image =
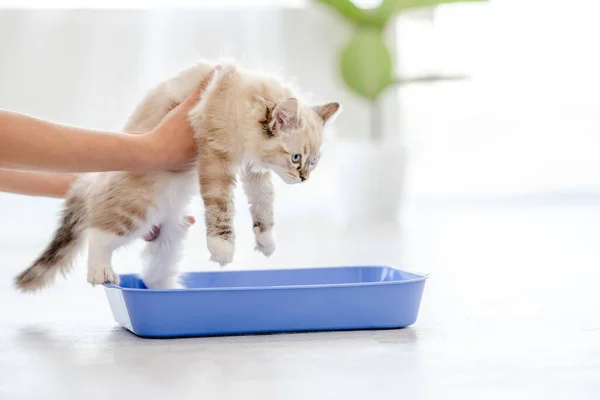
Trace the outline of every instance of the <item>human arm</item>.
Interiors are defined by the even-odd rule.
[[[148,146],[149,142],[143,140],[144,135],[134,135],[97,131],[63,125],[8,111],[0,111],[0,166],[7,168],[44,170],[62,172],[79,172],[121,170],[133,170],[139,168],[149,167],[144,156],[151,151]]]
[[[197,102],[200,96],[212,78],[212,72],[184,102],[176,107],[150,133],[132,134],[98,131],[63,125],[8,111],[0,111],[0,168],[28,170],[43,170],[57,172],[92,172],[117,171],[182,170],[190,167],[196,156],[196,143],[187,116],[188,112]]]
[[[64,197],[69,188],[76,178],[76,174],[56,173],[39,173],[35,172],[6,170],[0,169],[0,192],[7,192],[26,195],[47,197],[60,198]]]

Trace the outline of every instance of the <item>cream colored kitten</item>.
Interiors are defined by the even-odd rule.
[[[198,171],[137,173],[117,172],[83,175],[73,186],[67,196],[61,224],[50,244],[34,264],[15,278],[16,287],[24,291],[34,291],[51,283],[58,271],[66,272],[83,240],[84,233],[89,234],[88,281],[94,285],[107,282],[118,283],[118,276],[110,265],[113,251],[134,239],[143,237],[156,225],[161,225],[161,233],[155,240],[146,244],[141,277],[148,288],[178,288],[177,260],[187,227],[184,215],[198,179],[204,204],[208,247],[212,260],[223,266],[232,261],[234,253],[233,194],[238,174],[248,199],[256,241],[256,249],[269,257],[275,249],[273,234],[273,190],[270,171],[275,171],[286,183],[298,183],[307,179],[319,162],[324,123],[340,109],[338,102],[311,107],[300,102],[290,88],[278,80],[244,71],[231,64],[224,64],[212,79],[198,104],[190,112],[189,117],[199,144]],[[214,67],[212,63],[199,63],[152,89],[137,107],[125,127],[125,131],[148,131],[155,127],[170,110],[185,99]]]

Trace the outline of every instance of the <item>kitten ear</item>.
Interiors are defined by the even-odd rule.
[[[336,102],[330,102],[332,103],[328,103],[321,105],[314,106],[313,108],[318,115],[320,116],[324,123],[329,119],[339,110],[340,106],[340,104]]]
[[[283,132],[288,131],[296,127],[298,123],[299,103],[297,99],[291,98],[279,103],[275,108],[272,113],[272,128]]]

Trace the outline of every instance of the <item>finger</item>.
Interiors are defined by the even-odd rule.
[[[215,75],[217,71],[221,70],[221,65],[216,65],[210,72],[201,82],[196,90],[197,93],[200,94],[205,91],[209,83],[211,82]]]
[[[182,105],[186,106],[190,106],[196,103],[199,99],[201,95],[206,89],[213,78],[216,72],[222,68],[218,65],[214,68],[213,68],[209,74],[203,78],[199,85],[196,88],[186,99]]]
[[[182,103],[178,104],[172,109],[169,111],[163,120],[172,115],[177,114],[181,112],[185,114],[188,110],[196,104],[200,98],[201,95],[205,90],[217,71],[221,69],[221,65],[218,65],[206,76],[194,90]]]
[[[217,65],[216,67],[212,69],[210,73],[205,77],[202,80],[198,86],[194,91],[190,97],[190,101],[194,102],[200,98],[201,94],[205,91],[209,84],[212,80],[217,71],[221,69],[221,65]]]

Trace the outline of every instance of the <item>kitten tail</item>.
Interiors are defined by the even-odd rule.
[[[53,282],[58,272],[61,272],[64,276],[70,269],[74,258],[82,242],[83,231],[85,227],[85,203],[83,197],[71,196],[65,202],[65,209],[63,210],[61,224],[56,231],[52,240],[45,250],[34,263],[34,264],[16,277],[14,281],[16,288],[24,292],[33,292],[41,289],[47,286]]]

